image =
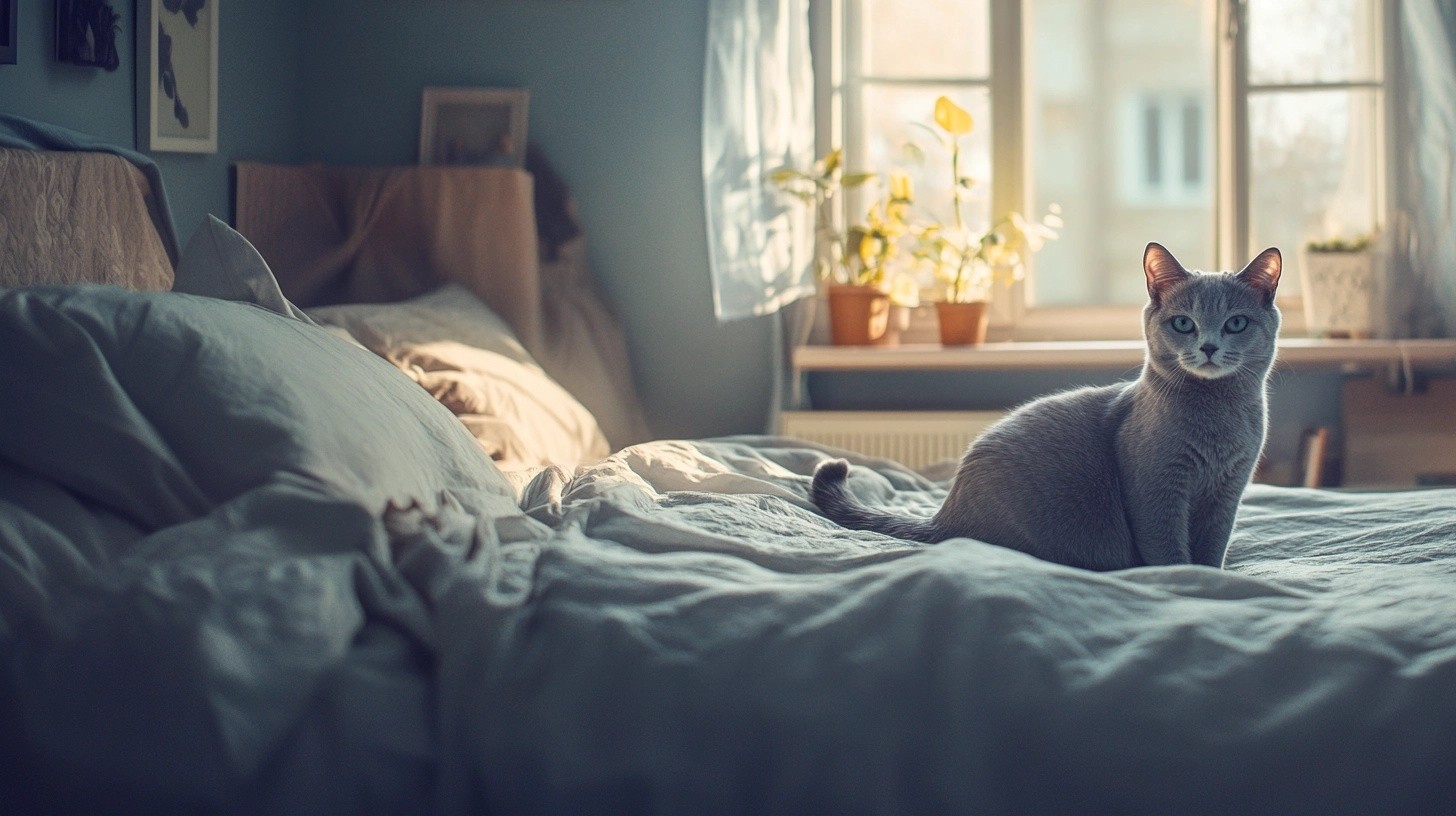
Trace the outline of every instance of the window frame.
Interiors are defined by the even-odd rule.
[[[1378,153],[1374,206],[1380,230],[1398,223],[1394,213],[1399,177],[1395,149],[1401,132],[1400,10],[1397,0],[1377,0],[1381,75],[1378,81],[1250,84],[1248,73],[1247,0],[1218,0],[1214,25],[1215,49],[1211,163],[1207,170],[1214,197],[1212,226],[1217,268],[1239,268],[1261,248],[1250,247],[1249,102],[1251,93],[1287,90],[1372,89],[1379,104],[1375,137]],[[815,83],[816,145],[819,154],[845,144],[862,86],[867,83],[946,84],[988,88],[990,95],[992,160],[997,170],[991,180],[991,212],[1024,211],[1033,180],[1025,134],[1029,134],[1025,61],[1032,33],[1025,22],[1031,0],[989,0],[990,76],[984,80],[938,77],[903,80],[859,74],[846,44],[858,35],[857,0],[812,0],[809,13]],[[1035,256],[1028,261],[1026,280],[997,291],[992,304],[992,340],[1093,340],[1132,339],[1141,335],[1141,305],[1034,306]],[[1279,298],[1285,335],[1306,333],[1301,298],[1281,291]],[[911,339],[934,337],[929,308],[921,308],[912,319]],[[1301,252],[1301,247],[1283,247],[1286,255]]]

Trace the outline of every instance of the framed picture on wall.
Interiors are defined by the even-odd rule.
[[[137,0],[137,140],[139,150],[212,153],[217,151],[218,0]]]
[[[55,0],[56,60],[65,63],[114,71],[121,66],[117,40],[121,30],[120,15],[105,0]]]
[[[523,166],[526,145],[528,91],[523,89],[428,87],[423,90],[420,136],[419,160],[422,165],[484,165]]]
[[[17,60],[17,42],[18,34],[17,29],[18,7],[19,0],[0,0],[0,64],[15,64]]]

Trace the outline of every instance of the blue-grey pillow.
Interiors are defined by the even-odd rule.
[[[170,292],[144,293],[106,286],[18,287],[0,295],[0,457],[98,504],[124,513],[148,531],[194,519],[258,486],[280,479],[301,480],[382,514],[389,505],[434,509],[447,494],[477,515],[519,515],[510,485],[453,414],[397,369],[366,350],[344,344],[314,326],[254,305]]]

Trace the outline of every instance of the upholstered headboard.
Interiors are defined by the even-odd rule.
[[[153,221],[156,208],[150,183],[141,170],[122,157],[109,153],[42,151],[0,148],[0,287],[35,284],[108,283],[141,290],[168,290],[173,284],[174,264]]]
[[[399,301],[454,281],[473,291],[510,324],[529,349],[541,345],[540,289],[531,177],[519,169],[491,167],[330,167],[238,163],[235,169],[235,219],[238,230],[263,254],[286,296],[303,308],[334,304]]]
[[[170,288],[180,252],[160,171],[150,158],[84,133],[0,112],[0,287],[26,284],[109,283],[139,289],[164,290]]]
[[[538,241],[533,174],[515,168],[466,166],[361,168],[240,163],[236,165],[235,218],[238,230],[258,248],[286,297],[304,308],[343,303],[369,303],[402,300],[453,282],[469,289],[503,319],[544,369],[590,409],[618,447],[651,438],[634,385],[633,372],[622,328],[601,297],[587,266],[583,235],[578,235],[544,254]]]

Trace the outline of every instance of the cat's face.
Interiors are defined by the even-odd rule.
[[[1150,300],[1144,311],[1144,327],[1151,363],[1166,373],[1179,372],[1204,380],[1215,380],[1244,371],[1262,377],[1273,360],[1281,316],[1272,302],[1280,271],[1280,257],[1277,249],[1266,250],[1240,273],[1195,273],[1185,270],[1168,251],[1153,243],[1145,256],[1145,272],[1148,277]]]

